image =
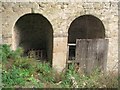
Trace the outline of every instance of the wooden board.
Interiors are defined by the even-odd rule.
[[[75,58],[76,57],[75,61],[79,62],[80,68],[81,69],[86,73],[90,73],[96,68],[100,68],[101,71],[106,71],[107,56],[108,46],[108,39],[77,39],[76,42],[76,54]]]

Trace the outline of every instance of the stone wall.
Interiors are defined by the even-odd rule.
[[[54,35],[53,44],[53,59],[52,64],[54,68],[56,68],[61,71],[62,70],[65,68],[66,64],[67,47],[68,35],[68,31],[69,27],[73,20],[80,16],[89,14],[95,16],[100,19],[103,23],[105,28],[105,38],[108,38],[109,40],[108,60],[107,65],[108,70],[110,70],[114,67],[118,60],[118,7],[117,2],[75,2],[71,3],[67,2],[4,2],[0,3],[0,14],[2,14],[2,23],[2,33],[0,29],[0,39],[2,39],[2,42],[0,40],[0,43],[3,43],[10,44],[13,50],[14,48],[15,50],[14,26],[17,20],[22,16],[28,13],[37,13],[41,14],[48,19],[48,20],[51,24],[53,28],[53,37]]]

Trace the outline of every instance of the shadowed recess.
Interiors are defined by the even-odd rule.
[[[29,13],[31,14],[26,14],[19,18],[16,23],[15,25],[15,29],[16,37],[15,37],[17,45],[18,46],[22,47],[25,51],[26,52],[31,49],[38,50],[43,50],[44,52],[45,57],[44,58],[48,60],[52,60],[52,56],[53,44],[53,30],[52,26],[48,20],[43,15],[36,13],[32,14],[34,13]]]
[[[101,20],[96,17],[92,15],[84,15],[82,16],[81,16],[75,19],[71,24],[68,31],[68,43],[76,43],[76,39],[92,39],[105,38],[105,29],[103,24]]]

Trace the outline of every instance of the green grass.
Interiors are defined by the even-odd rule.
[[[118,78],[117,74],[113,72],[109,72],[108,74],[104,74],[100,73],[98,69],[94,70],[90,75],[83,74],[85,73],[78,72],[75,70],[75,66],[73,64],[68,67],[70,68],[65,70],[67,71],[60,73],[59,73],[52,69],[49,63],[45,62],[39,62],[36,60],[32,58],[22,57],[23,50],[20,48],[19,47],[16,51],[12,51],[8,45],[2,45],[1,50],[2,48],[2,52],[0,52],[0,55],[2,55],[2,77],[3,87],[10,88],[15,88],[19,87],[26,88],[34,88],[32,87],[41,88],[77,88],[75,87],[84,88],[117,88],[118,86]]]

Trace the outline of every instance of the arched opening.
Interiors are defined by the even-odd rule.
[[[26,55],[30,54],[31,49],[32,51],[36,51],[35,54],[36,52],[39,56],[39,59],[52,60],[53,46],[53,30],[52,26],[48,20],[43,15],[36,13],[28,13],[30,14],[26,14],[19,18],[15,24],[14,31],[15,35],[14,33],[15,44],[17,45],[13,45],[16,47],[14,48],[21,47],[24,49],[24,55]]]
[[[92,39],[105,38],[105,29],[103,24],[101,20],[96,17],[92,15],[84,15],[82,16],[81,16],[75,19],[71,24],[68,31],[68,36],[69,34],[68,39],[68,43],[75,43],[76,41],[76,39]]]
[[[74,20],[71,24],[68,31],[68,38],[69,54],[69,59],[74,59],[75,57],[76,39],[96,39],[105,38],[105,29],[103,24],[101,20],[96,17],[92,15],[83,15],[79,17]]]

